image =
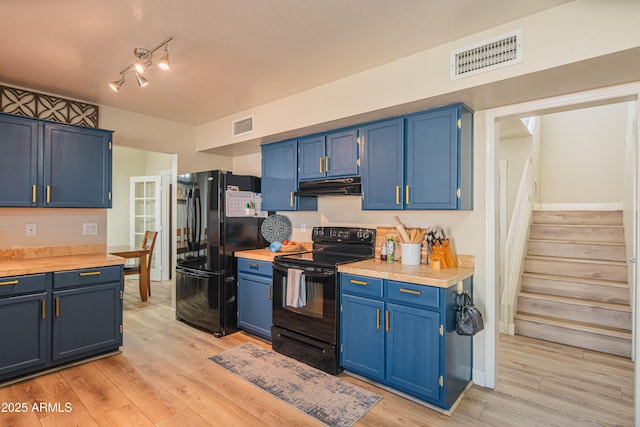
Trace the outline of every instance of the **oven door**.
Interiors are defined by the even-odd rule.
[[[273,326],[289,330],[333,345],[337,345],[337,274],[335,268],[322,268],[307,266],[281,261],[275,261],[273,265]],[[298,281],[289,279],[290,269],[301,270],[303,275]],[[288,281],[298,288],[288,290],[287,286]],[[296,302],[291,295],[299,297]]]

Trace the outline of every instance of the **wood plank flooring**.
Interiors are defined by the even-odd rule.
[[[207,357],[245,342],[270,347],[267,343],[243,333],[236,333],[220,339],[176,321],[170,307],[170,284],[153,282],[151,299],[144,303],[140,302],[135,279],[128,279],[125,294],[125,325],[124,345],[120,354],[0,388],[0,402],[6,410],[6,404],[25,402],[29,409],[25,412],[0,412],[1,426],[234,426],[317,426],[321,424],[208,361]],[[355,427],[392,426],[611,426],[633,426],[633,363],[628,359],[524,337],[500,336],[499,380],[494,390],[473,386],[452,416],[447,416],[343,374],[345,380],[380,394],[385,397],[356,423]],[[32,410],[41,402],[49,404],[49,410]]]

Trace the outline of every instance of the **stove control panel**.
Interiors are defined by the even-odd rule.
[[[375,229],[340,227],[314,227],[312,233],[312,240],[315,242],[338,242],[361,243],[375,243]]]

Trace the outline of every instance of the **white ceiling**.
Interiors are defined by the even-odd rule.
[[[1,0],[0,5],[0,82],[6,84],[142,113],[189,124],[198,125],[320,85],[565,3],[570,0],[189,0],[185,1],[169,0]],[[152,48],[170,36],[176,37],[169,45],[172,69],[166,73],[154,67],[146,73],[151,84],[141,89],[129,72],[119,93],[112,92],[107,84],[119,77],[119,72],[134,60],[133,49],[137,47]]]

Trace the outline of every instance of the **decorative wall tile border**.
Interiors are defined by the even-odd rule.
[[[80,102],[24,90],[0,85],[0,112],[13,114],[71,124],[97,128],[99,116],[99,106]]]

